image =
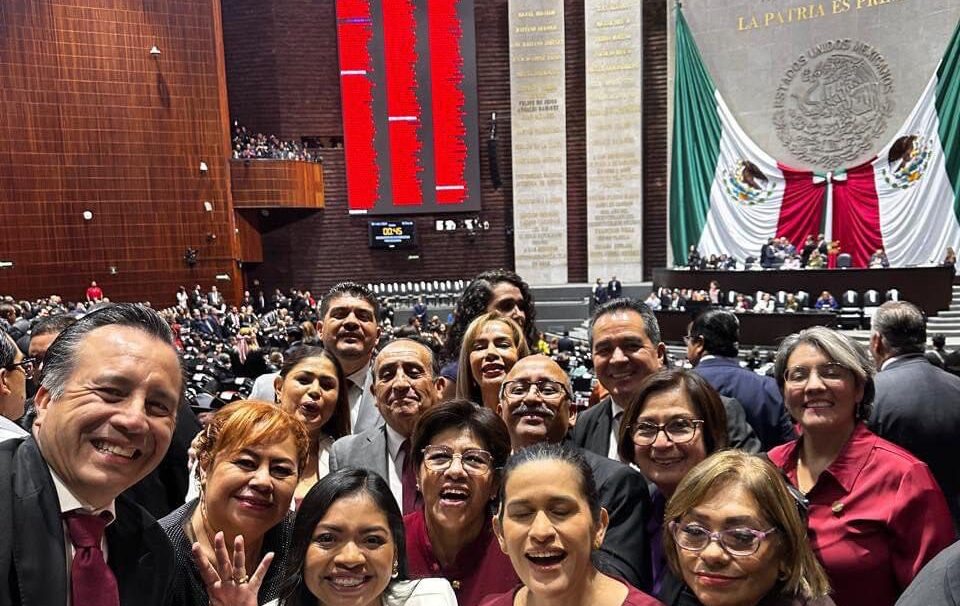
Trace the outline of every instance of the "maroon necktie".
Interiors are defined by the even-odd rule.
[[[71,593],[73,606],[119,606],[119,592],[116,578],[106,563],[101,546],[104,531],[107,521],[104,517],[84,514],[76,511],[64,514],[71,542],[76,549],[71,566]]]
[[[404,454],[404,459],[401,472],[402,494],[402,511],[404,515],[415,511],[416,503],[417,490],[416,485],[417,481],[411,451],[411,446],[409,440],[405,440],[401,446],[401,450]]]

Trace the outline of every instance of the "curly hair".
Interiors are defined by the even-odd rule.
[[[520,307],[525,316],[524,327],[524,335],[528,344],[535,344],[538,340],[534,300],[528,284],[516,273],[503,269],[487,270],[475,277],[464,290],[457,303],[454,313],[454,321],[449,330],[443,353],[443,363],[458,360],[463,338],[468,326],[474,319],[487,311],[496,285],[505,282],[511,284],[519,289],[523,300]]]

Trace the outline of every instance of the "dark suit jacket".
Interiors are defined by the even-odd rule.
[[[707,380],[721,395],[736,399],[743,407],[747,420],[759,438],[763,452],[774,447],[797,438],[792,423],[784,405],[782,395],[773,379],[741,367],[735,358],[715,357],[701,362],[696,366],[695,371]]]
[[[575,444],[598,455],[606,457],[609,451],[612,420],[612,401],[610,395],[591,408],[578,415],[571,437]],[[761,451],[761,445],[751,426],[747,423],[742,405],[734,399],[721,396],[727,416],[727,425],[729,446],[754,453]]]
[[[898,600],[895,606],[960,606],[960,542],[957,542],[944,550],[933,559],[925,565]]]
[[[960,432],[960,378],[930,364],[922,354],[911,354],[895,360],[875,377],[876,394],[868,426],[874,433],[907,449],[928,465],[947,498],[955,524],[960,527],[960,467],[957,463],[956,449]]]
[[[609,523],[603,543],[595,558],[598,569],[606,573],[622,578],[632,585],[644,591],[649,591],[651,587],[651,575],[649,539],[647,535],[646,524],[651,508],[647,482],[643,475],[627,466],[584,449],[584,455],[593,472],[601,505],[608,511]]]
[[[0,606],[41,605],[65,605],[69,590],[66,577],[64,539],[58,499],[51,475],[33,437],[22,440],[10,440],[0,443]],[[109,565],[117,578],[121,604],[125,606],[162,606],[170,603],[174,573],[173,550],[157,522],[143,509],[121,495],[116,500],[116,519],[106,530]]]

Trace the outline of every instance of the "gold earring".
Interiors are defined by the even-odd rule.
[[[395,579],[399,576],[399,563],[400,562],[396,561],[394,563],[391,577]]]

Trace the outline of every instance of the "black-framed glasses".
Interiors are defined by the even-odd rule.
[[[674,521],[670,523],[670,527],[678,546],[688,551],[699,552],[705,549],[712,541],[716,541],[730,556],[741,557],[750,556],[757,552],[762,541],[771,534],[777,532],[776,528],[761,531],[747,527],[741,527],[731,528],[720,531],[713,531],[699,524],[694,523],[682,524]]]
[[[808,382],[814,370],[819,378],[823,381],[830,382],[838,382],[847,378],[851,375],[852,371],[846,367],[836,362],[829,362],[812,367],[800,366],[795,366],[787,369],[784,373],[784,379],[786,383],[797,384],[804,384]]]
[[[558,401],[569,396],[566,386],[562,383],[546,379],[533,382],[523,380],[517,380],[504,382],[501,386],[501,397],[505,397],[510,400],[518,400],[526,396],[530,391],[531,387],[535,387],[542,399],[546,401]]]
[[[33,378],[36,367],[36,359],[32,357],[27,357],[18,362],[9,364],[6,368],[10,370],[18,368],[25,374],[25,378],[29,380]]]
[[[664,424],[660,424],[644,421],[637,422],[632,427],[632,441],[638,446],[649,446],[653,444],[661,431],[665,434],[668,440],[676,444],[681,444],[689,442],[694,439],[699,426],[703,424],[704,420],[679,418]]]
[[[459,459],[461,467],[469,475],[481,476],[490,472],[493,468],[493,456],[488,451],[480,449],[470,449],[457,453],[447,446],[429,445],[422,450],[424,457],[424,464],[428,470],[439,473],[445,472],[452,464],[455,459]]]

